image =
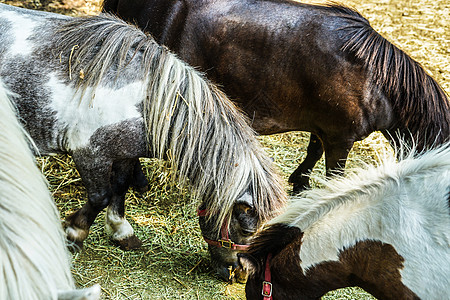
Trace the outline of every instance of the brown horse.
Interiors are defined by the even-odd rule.
[[[356,171],[345,178],[339,177],[325,183],[325,188],[306,191],[299,197],[292,200],[285,213],[272,220],[271,225],[256,236],[247,252],[239,255],[239,259],[249,272],[246,288],[247,299],[301,300],[318,299],[328,291],[349,286],[359,286],[379,299],[450,299],[450,205],[450,143],[415,157],[410,156],[397,163],[392,157],[378,166]]]
[[[104,0],[104,11],[116,13],[121,17],[133,22],[153,35],[158,42],[164,44],[190,64],[199,67],[207,73],[208,77],[221,84],[228,95],[245,111],[252,121],[253,128],[260,134],[271,134],[297,130],[312,132],[306,158],[288,179],[294,184],[294,192],[308,186],[308,174],[325,151],[327,173],[344,166],[347,156],[355,141],[363,139],[374,131],[381,131],[393,145],[398,145],[399,136],[416,144],[418,151],[445,142],[449,136],[450,112],[449,103],[444,92],[419,64],[376,32],[363,17],[354,10],[337,5],[319,6],[279,0]]]

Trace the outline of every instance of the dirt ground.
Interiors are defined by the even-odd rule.
[[[163,163],[144,159],[147,175],[153,186],[145,195],[137,195],[130,191],[127,200],[127,217],[144,243],[140,250],[124,252],[110,242],[103,231],[102,216],[93,227],[84,249],[73,255],[73,274],[79,286],[88,286],[99,282],[102,287],[103,299],[244,299],[244,286],[239,284],[228,285],[215,278],[209,266],[207,248],[201,237],[195,213],[196,204],[190,202],[188,190],[177,187],[170,179]],[[338,2],[355,8],[368,18],[374,28],[392,42],[422,64],[429,74],[433,76],[448,94],[450,90],[450,1],[446,0],[346,0]],[[85,192],[71,159],[64,156],[59,156],[52,158],[45,157],[39,160],[43,171],[50,183],[53,194],[63,218],[81,206],[86,198]],[[261,137],[261,141],[282,171],[286,179],[304,157],[308,135],[304,133],[290,133],[278,135]],[[27,8],[43,10],[74,16],[98,14],[101,0],[0,0],[0,2]],[[352,151],[348,163],[350,167],[357,165],[359,161],[372,161],[377,159],[377,152],[388,151],[384,138],[379,134],[375,134],[357,144]],[[328,293],[323,299],[374,299],[360,289],[351,288]],[[323,173],[323,159],[314,172]]]

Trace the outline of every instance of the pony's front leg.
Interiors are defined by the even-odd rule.
[[[88,195],[88,201],[75,213],[67,217],[64,225],[67,237],[69,240],[74,242],[77,246],[82,247],[83,242],[88,236],[90,226],[94,223],[95,219],[100,212],[109,205],[111,198],[113,194],[110,183],[112,165],[112,161],[100,156],[93,155],[88,151],[81,151],[73,153],[73,159],[80,174]]]
[[[113,242],[119,245],[122,250],[129,250],[138,248],[143,244],[134,234],[134,230],[126,219],[125,216],[125,195],[130,185],[130,177],[134,181],[135,177],[131,177],[132,173],[135,174],[137,166],[140,170],[141,166],[138,159],[135,160],[124,160],[119,162],[115,162],[113,166],[113,174],[111,182],[113,193],[110,203],[108,207],[105,222],[106,222],[105,226],[106,230]]]

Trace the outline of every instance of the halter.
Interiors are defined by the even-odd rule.
[[[267,257],[265,268],[264,281],[263,280],[262,290],[263,300],[273,300],[272,295],[272,286],[271,279],[270,264],[270,260],[272,256],[272,255],[270,252]]]
[[[246,251],[249,247],[249,245],[247,245],[235,244],[230,238],[229,240],[228,225],[228,221],[226,221],[222,224],[221,231],[221,239],[217,240],[217,241],[206,238],[203,234],[204,239],[207,244],[221,248],[223,248],[233,250],[241,250]],[[201,211],[199,208],[197,215],[200,217],[204,217],[208,215],[208,213],[206,209],[202,209]]]

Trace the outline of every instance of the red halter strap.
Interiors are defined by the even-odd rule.
[[[222,238],[217,241],[208,239],[204,235],[203,237],[206,243],[213,246],[224,248],[232,250],[241,250],[246,251],[249,247],[249,245],[244,245],[236,244],[232,241],[229,239],[228,228],[228,221],[224,222],[221,228],[221,237]],[[208,213],[206,209],[202,209],[201,211],[199,208],[198,212],[198,216],[202,217],[207,216]]]
[[[264,281],[263,280],[262,290],[263,300],[272,300],[272,285],[271,280],[270,263],[271,257],[272,259],[272,255],[270,252],[267,257],[265,268]]]

